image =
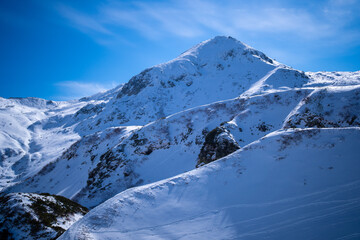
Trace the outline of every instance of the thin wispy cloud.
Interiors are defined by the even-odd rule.
[[[63,82],[59,82],[55,84],[58,90],[58,96],[55,96],[54,99],[61,100],[65,100],[78,99],[82,97],[88,96],[111,89],[112,88],[116,87],[117,83],[103,83],[105,84],[97,83],[82,82],[76,81],[65,81]]]
[[[107,34],[112,35],[112,32],[106,29],[104,25],[100,23],[93,17],[80,12],[68,6],[62,5],[64,4],[58,4],[57,9],[62,16],[70,20],[74,27],[75,27],[85,32],[97,32],[103,34]]]
[[[78,28],[82,31],[86,30],[92,37],[97,38],[96,34],[101,34],[117,36],[121,35],[121,29],[131,29],[150,39],[162,38],[170,36],[189,38],[201,36],[210,31],[216,34],[234,35],[240,32],[257,33],[286,33],[302,38],[321,38],[334,36],[340,32],[348,20],[344,18],[337,18],[334,13],[332,18],[327,17],[327,13],[333,12],[337,9],[337,14],[348,14],[354,1],[350,0],[332,0],[326,3],[321,12],[293,7],[277,7],[266,3],[254,5],[247,4],[242,1],[230,1],[226,3],[216,1],[194,0],[175,0],[162,2],[130,2],[112,1],[106,5],[99,5],[97,15],[87,15],[63,6],[59,7],[59,13],[71,21]],[[333,21],[335,16],[337,21]]]

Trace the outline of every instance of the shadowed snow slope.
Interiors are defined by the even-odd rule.
[[[266,239],[355,239],[359,237],[360,223],[359,219],[360,211],[360,150],[358,141],[360,137],[360,128],[350,128],[346,129],[306,129],[275,132],[225,158],[184,174],[152,184],[127,190],[100,205],[72,226],[60,239]]]

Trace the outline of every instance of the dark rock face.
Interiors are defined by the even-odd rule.
[[[99,104],[89,104],[83,107],[75,113],[75,117],[79,116],[80,115],[99,114],[102,111],[105,106],[105,104],[103,103]]]
[[[198,159],[196,167],[198,167],[206,164],[226,156],[241,148],[238,144],[234,139],[230,132],[221,126],[214,129],[207,134],[205,138],[205,141],[198,156]]]
[[[118,99],[124,96],[129,96],[138,94],[140,91],[147,87],[151,80],[151,75],[148,73],[153,69],[151,68],[150,68],[143,71],[139,74],[130,79],[128,83],[125,84],[117,96]]]
[[[74,216],[77,215],[85,215],[88,211],[88,209],[64,197],[60,196],[46,194],[24,193],[13,193],[0,197],[0,239],[55,239],[65,232],[70,225],[75,221]]]

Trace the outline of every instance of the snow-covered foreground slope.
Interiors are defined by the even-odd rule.
[[[309,129],[281,131],[272,133],[225,158],[184,174],[148,185],[127,190],[100,205],[72,226],[60,239],[358,239],[360,226],[360,150],[359,146],[360,128],[341,128],[337,129]]]

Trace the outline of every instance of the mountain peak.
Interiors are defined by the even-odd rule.
[[[185,76],[191,75],[191,79],[185,83],[188,85],[192,85],[194,78],[203,76],[203,74],[212,76],[220,74],[222,76],[224,72],[228,75],[237,75],[240,71],[242,75],[244,68],[251,72],[255,68],[273,68],[279,64],[274,61],[263,53],[254,49],[230,36],[217,36],[211,39],[206,40],[198,44],[181,54],[176,58],[165,63],[159,64],[151,68],[145,69],[144,71],[130,79],[128,83],[127,82],[116,97],[119,98],[126,96],[136,95],[148,86],[160,85],[165,88],[169,85],[172,86],[176,85],[179,81],[184,80]],[[220,79],[215,77],[214,82]],[[174,79],[175,83],[169,80]]]
[[[206,44],[223,45],[228,45],[230,46],[235,45],[240,48],[246,49],[251,47],[244,43],[230,36],[214,36],[216,37],[206,40],[203,42],[202,43]]]
[[[249,46],[242,42],[230,36],[216,36],[212,38],[204,41],[197,45],[197,46],[206,45],[225,45],[231,46],[235,45],[244,49],[247,48],[249,48]]]
[[[234,38],[230,36],[216,36],[216,37],[206,40],[196,45],[183,53],[178,57],[167,63],[171,63],[178,60],[182,60],[186,59],[196,63],[197,62],[202,62],[215,61],[220,58],[228,59],[229,58],[233,58],[238,55],[248,59],[251,58],[251,55],[260,60],[270,64],[278,65],[278,63],[261,52]]]
[[[209,51],[223,50],[227,48],[235,48],[243,50],[250,47],[245,44],[239,41],[232,37],[228,36],[229,37],[223,36],[216,36],[216,37],[206,40],[200,43],[189,49],[180,55],[179,57],[196,54],[196,53],[200,53],[203,51]]]

